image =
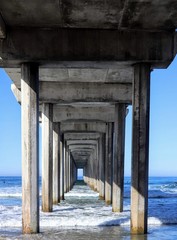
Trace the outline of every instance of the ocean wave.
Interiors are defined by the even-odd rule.
[[[22,196],[22,194],[20,193],[0,193],[0,197],[3,198],[21,198]]]

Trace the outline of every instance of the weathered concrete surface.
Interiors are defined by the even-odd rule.
[[[42,211],[47,212],[51,212],[53,207],[52,205],[53,189],[53,125],[52,121],[53,117],[53,108],[52,104],[43,104],[42,119]]]
[[[22,227],[23,233],[39,233],[39,186],[38,182],[39,176],[39,163],[38,150],[39,146],[38,119],[38,66],[33,65],[29,64],[22,64],[22,78],[21,82],[22,96],[22,222],[23,226]]]
[[[23,62],[34,62],[40,64],[40,98],[41,102],[61,104],[81,102],[95,104],[95,102],[124,103],[132,103],[132,81],[133,77],[132,65],[139,63],[148,63],[151,68],[165,68],[172,62],[177,50],[177,39],[175,31],[177,27],[177,3],[173,0],[160,1],[142,0],[127,1],[105,0],[86,1],[77,0],[71,1],[67,0],[51,1],[31,0],[31,2],[11,0],[13,1],[0,0],[0,66],[9,68],[16,67],[20,68]],[[133,152],[132,163],[133,175],[131,220],[133,233],[145,233],[147,226],[147,195],[148,141],[148,92],[145,93],[144,87],[149,91],[148,77],[142,73],[147,70],[146,65],[142,67],[135,67],[134,116]],[[86,166],[87,182],[94,189],[99,189],[98,180],[102,177],[98,173],[99,164],[98,159],[98,149],[90,155],[86,152],[85,157],[89,157]],[[67,145],[72,141],[78,140],[87,143],[94,140],[97,145],[101,135],[97,133],[88,133],[86,125],[80,130],[85,132],[76,134],[71,132],[64,135]],[[65,120],[77,119],[82,120],[97,120],[98,114],[94,113],[94,117],[82,110],[82,114],[77,116],[68,111],[65,115]],[[13,89],[18,101],[21,102],[18,90],[20,87],[20,73],[19,69],[8,71],[17,87]],[[107,136],[106,149],[106,163],[109,169],[112,159],[112,130]],[[70,162],[65,163],[69,165],[64,167],[64,162],[67,158],[63,138],[62,159],[62,173],[65,169],[70,176]],[[46,167],[47,172],[44,177],[48,180],[45,189],[49,189],[52,184],[48,175],[51,168]],[[110,182],[111,174],[106,173],[106,182]],[[69,186],[70,179],[65,179],[65,188]],[[51,192],[46,192],[47,199],[51,201]],[[73,167],[73,180],[77,175]],[[46,144],[46,154],[51,153]],[[110,117],[110,105],[106,113]],[[84,156],[80,156],[83,165]],[[139,78],[143,79],[140,85],[140,84]],[[102,117],[107,123],[108,119]],[[64,198],[62,190],[60,195]],[[79,106],[75,108],[79,111]],[[62,175],[62,185],[64,180]],[[51,206],[51,202],[46,205]]]
[[[39,81],[56,82],[95,82],[118,83],[132,83],[133,73],[133,68],[124,63],[117,64],[113,63],[94,63],[92,62],[89,64],[85,62],[75,63],[73,62],[74,65],[71,69],[71,65],[69,68],[69,62],[65,62],[65,64],[61,65],[61,62],[58,62],[55,67],[47,66],[41,66],[39,69]],[[5,68],[5,70],[18,88],[20,88],[20,84],[21,68]],[[80,65],[80,68],[77,67]]]
[[[177,13],[177,3],[173,0],[160,1],[156,0],[150,1],[144,0],[128,1],[124,0],[120,1],[113,0],[109,1],[99,0],[92,1],[86,0],[87,1],[75,0],[76,1],[62,0],[59,2],[56,0],[52,1],[48,0],[44,2],[40,0],[31,0],[27,5],[25,1],[21,1],[21,2],[1,0],[0,6],[0,10],[4,19],[8,26],[13,27],[17,26],[20,27],[26,26],[31,27],[48,27],[81,28],[122,29],[147,29],[152,30],[161,29],[172,30],[177,28],[177,21],[176,17]]]
[[[102,133],[100,138],[98,142],[99,156],[98,155],[99,159],[99,198],[103,200],[104,198],[105,200],[105,135],[107,134],[103,133]]]
[[[65,153],[64,147],[65,149],[63,135],[61,136],[60,149],[60,200],[64,200],[64,151]]]
[[[100,134],[98,133],[92,133],[88,132],[90,133],[86,132],[87,133],[81,132],[83,133],[66,133],[64,134],[64,138],[66,141],[71,140],[95,140],[99,138],[100,136]]]
[[[156,29],[162,30],[166,29],[170,30],[174,30],[177,26],[177,17],[176,19],[177,12],[176,7],[177,9],[177,5],[176,1],[170,0],[161,1],[155,0],[151,1],[141,0],[138,0],[134,1],[128,1],[124,6],[122,18],[119,24],[119,27],[123,28],[134,29],[143,29],[152,30],[150,29],[158,30]]]
[[[113,212],[122,212],[123,210],[124,181],[124,158],[125,138],[125,124],[126,112],[126,108],[125,104],[116,104],[115,107],[115,112],[114,131],[114,135],[113,162],[113,181],[112,202],[112,208]]]
[[[60,201],[60,123],[53,123],[53,204],[58,204]]]
[[[76,144],[71,144],[73,145],[69,145],[69,149],[72,150],[87,149],[85,150],[91,149],[95,149],[96,145],[91,144],[93,145],[89,144],[84,144],[80,145]]]
[[[101,103],[94,103],[94,105],[89,103],[79,104],[78,103],[67,105],[66,104],[62,105],[56,105],[58,104],[53,105],[53,122],[62,122],[66,121],[71,122],[67,125],[69,130],[69,128],[73,129],[74,127],[73,125],[69,125],[74,121],[81,122],[97,121],[108,122],[113,122],[114,120],[114,105],[110,103],[104,103],[106,104],[99,102]],[[21,91],[17,88],[15,84],[11,84],[11,89],[18,103],[21,104]],[[99,127],[97,131],[104,131],[106,130],[102,130],[97,123],[97,126],[88,123],[84,124],[80,125],[76,124],[78,131],[79,129],[81,130],[87,127],[87,130],[91,129],[95,127]],[[39,110],[41,111],[42,107],[40,105]],[[66,128],[66,125],[62,125],[62,126]],[[78,126],[82,126],[82,129],[81,128],[81,127]]]
[[[54,122],[71,121],[69,122],[78,121],[98,121],[109,122],[113,122],[114,118],[114,105],[100,106],[96,104],[89,104],[91,105],[79,106],[81,105],[69,106],[65,106],[55,105],[54,108],[54,113],[53,120]],[[99,93],[100,88],[98,88],[97,90]],[[76,91],[79,91],[77,88]],[[98,97],[97,95],[97,97],[95,96],[97,99]],[[69,93],[68,91],[68,93],[67,96]]]
[[[14,97],[15,95],[16,100],[20,105],[21,103],[21,90],[19,90],[15,84],[11,84],[11,92],[12,90]]]
[[[108,123],[107,126],[106,139],[106,143],[105,147],[106,151],[105,162],[105,201],[107,204],[111,204],[112,202],[112,167],[113,155],[112,157],[113,151],[113,123]]]
[[[132,97],[132,85],[130,84],[115,84],[93,83],[59,83],[41,82],[40,85],[40,101],[54,103],[61,103],[66,102],[64,103],[83,102],[114,102],[119,101],[117,102],[131,103]]]
[[[67,145],[71,145],[69,146],[73,145],[77,145],[76,144],[79,146],[83,144],[97,145],[95,144],[97,144],[97,140],[92,140],[86,139],[88,140],[81,139],[83,140],[78,139],[80,140],[67,140]]]
[[[3,19],[0,13],[0,39],[2,39],[6,37],[6,27]]]
[[[134,66],[135,70],[133,96],[133,125],[132,148],[132,176],[131,199],[131,232],[134,234],[142,234],[147,233],[147,222],[148,200],[148,176],[149,154],[149,116],[150,94],[150,66],[147,64],[138,64]]]
[[[82,131],[86,132],[86,131],[90,132],[88,131],[95,132],[100,132],[98,133],[102,132],[102,133],[106,132],[106,123],[100,122],[96,122],[92,121],[94,122],[78,122],[80,123],[75,122],[71,122],[67,123],[68,122],[61,123],[61,131],[62,133],[69,132],[75,132],[75,131],[77,132]]]
[[[11,28],[7,33],[7,38],[0,42],[0,54],[1,58],[0,62],[0,66],[4,67],[13,66],[17,67],[22,62],[25,60],[32,61],[36,61],[40,64],[61,61],[126,61],[131,64],[140,61],[151,63],[153,67],[167,67],[174,57],[176,53],[174,53],[174,33],[163,31],[165,32],[132,31],[128,31],[89,29],[58,29],[24,28]]]

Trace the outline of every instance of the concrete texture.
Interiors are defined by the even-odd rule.
[[[106,0],[84,1],[78,0],[72,1],[66,0],[56,1],[58,0],[51,1],[47,0],[44,2],[40,0],[31,0],[30,3],[26,1],[11,1],[1,0],[0,9],[3,18],[8,26],[13,27],[21,27],[25,26],[32,27],[44,27],[87,28],[116,29],[135,29],[139,28],[141,30],[145,29],[150,30],[162,29],[171,30],[177,28],[177,21],[176,17],[177,13],[177,5],[175,1],[171,0],[160,1],[156,0],[152,1],[143,0],[128,1],[124,0],[120,1],[112,0],[110,1]],[[168,8],[168,15],[167,13]]]
[[[47,212],[51,212],[53,208],[53,158],[53,125],[52,121],[53,117],[53,108],[52,104],[45,104],[44,102],[43,106],[42,115],[42,211]]]
[[[22,78],[21,82],[22,96],[22,229],[23,233],[35,233],[39,232],[39,185],[38,181],[39,177],[39,159],[38,152],[39,146],[38,113],[38,66],[33,65],[29,64],[22,64]]]
[[[143,31],[128,31],[89,29],[59,29],[51,28],[53,29],[23,28],[12,28],[7,33],[7,38],[0,41],[0,56],[1,54],[0,66],[7,67],[16,67],[24,61],[36,61],[40,64],[54,63],[60,61],[118,61],[125,61],[130,64],[141,61],[151,63],[153,67],[167,67],[174,57],[175,56],[174,47],[175,34],[172,32],[163,31],[159,32]]]
[[[60,198],[64,200],[64,191],[70,190],[77,177],[77,167],[84,167],[84,179],[91,188],[99,192],[102,198],[105,190],[105,201],[111,204],[112,180],[113,124],[115,116],[113,112],[114,104],[133,104],[132,188],[131,221],[131,232],[141,234],[147,231],[148,142],[149,130],[148,124],[149,112],[149,72],[155,68],[167,68],[177,53],[177,35],[175,31],[177,27],[177,3],[173,0],[160,1],[156,0],[135,0],[131,1],[101,0],[90,1],[74,0],[47,1],[35,0],[28,1],[0,0],[0,67],[6,67],[7,72],[13,81],[12,90],[18,102],[22,104],[22,149],[23,163],[30,166],[35,174],[38,170],[36,152],[38,109],[37,102],[38,91],[34,86],[39,81],[39,102],[44,105],[42,122],[43,128],[43,179],[42,202],[44,211],[52,211],[52,152],[53,148],[52,127],[53,122],[60,122],[61,127],[60,158],[60,164],[54,168],[55,172],[60,167]],[[23,232],[37,232],[39,225],[36,180],[33,175],[29,175],[30,169],[23,166],[23,191],[27,193],[22,202],[24,214],[23,219]],[[34,72],[22,72],[23,79],[21,84],[21,65],[29,70],[31,64],[23,65],[30,62],[39,65],[39,77],[35,81],[32,76]],[[118,160],[114,163],[114,184],[122,186],[121,179],[123,167]],[[119,145],[119,121],[115,128],[116,145]],[[120,157],[121,147],[115,153],[115,159]],[[28,152],[32,154],[31,160],[25,150],[25,143]],[[32,194],[34,204],[27,201]],[[101,141],[104,132],[106,135],[106,141]],[[105,158],[101,149],[104,145],[105,151]],[[119,179],[117,170],[118,166],[120,172]],[[33,210],[35,219],[31,219]],[[34,143],[30,143],[30,139],[34,139]],[[104,159],[105,161],[105,177],[104,174]],[[109,126],[106,131],[105,123]],[[24,205],[30,212],[25,211]],[[24,85],[27,80],[29,86]],[[29,103],[30,109],[26,108]],[[92,145],[96,146],[93,151]],[[25,123],[29,123],[28,128]],[[24,176],[28,176],[29,181]]]
[[[131,232],[134,234],[143,234],[147,233],[147,223],[148,201],[148,177],[149,155],[149,118],[150,96],[150,66],[147,64],[137,64],[135,67],[134,86],[133,93],[133,123],[132,146],[132,176],[131,199]]]

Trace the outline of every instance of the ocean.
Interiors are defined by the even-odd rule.
[[[104,240],[120,239],[129,240],[127,239],[136,240],[154,239],[165,240],[177,240],[177,177],[149,177],[149,200],[148,223],[148,235],[135,236],[130,234],[130,184],[131,182],[130,177],[125,177],[124,209],[124,213],[113,213],[111,210],[111,206],[107,206],[104,201],[99,200],[98,193],[94,192],[86,185],[82,181],[78,181],[70,193],[65,194],[65,200],[59,204],[55,205],[52,213],[44,213],[40,211],[40,234],[30,235],[21,235],[21,177],[0,177],[0,240],[3,239],[42,239],[81,240],[90,239],[95,240],[99,239]]]

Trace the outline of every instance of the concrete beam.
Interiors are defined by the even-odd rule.
[[[71,140],[95,140],[99,138],[100,136],[100,134],[98,133],[65,133],[64,136],[64,138],[66,141]]]
[[[54,108],[54,116],[53,120],[54,122],[71,121],[69,122],[78,121],[86,121],[84,122],[94,121],[113,122],[114,120],[114,105],[102,106],[92,104],[92,106],[76,106],[65,106],[55,105]],[[87,126],[94,129],[91,125],[88,124]],[[79,129],[79,125],[74,125],[77,126]],[[84,126],[85,125],[82,125],[82,129]],[[98,88],[98,93],[100,88]],[[75,90],[78,91],[78,89]],[[98,127],[98,122],[97,125]]]
[[[132,99],[131,94],[132,96],[132,84],[119,84],[91,83],[65,83],[39,82],[40,89],[39,100],[42,102],[59,103],[90,102],[116,102],[131,103]],[[54,121],[57,122],[66,121],[70,119],[75,120],[77,119],[82,120],[100,120],[104,121],[108,120],[107,122],[111,121],[114,115],[113,112],[113,108],[103,107],[92,108],[93,114],[89,112],[87,108],[77,106],[78,112],[75,111],[74,107],[55,106],[54,113]],[[21,102],[21,98],[20,91],[13,83],[11,88],[16,98],[19,103]],[[108,114],[105,114],[105,111],[108,111]],[[103,120],[101,119],[101,115],[103,116]],[[93,115],[95,116],[93,119]]]
[[[90,29],[79,29],[31,28],[22,28],[15,28],[9,29],[6,40],[5,38],[0,46],[0,55],[2,59],[0,63],[1,67],[16,65],[25,60],[30,61],[37,61],[40,63],[62,61],[128,61],[135,62],[140,61],[152,63],[154,67],[167,67],[174,57],[174,33],[163,31],[158,32],[138,31],[133,30],[129,31]]]
[[[60,103],[67,102],[65,103],[82,102],[116,102],[131,103],[132,99],[132,85],[130,84],[116,84],[94,83],[67,83],[41,82],[40,85],[40,93],[39,97],[42,102]]]
[[[88,144],[79,145],[75,144],[76,145],[69,145],[69,148],[72,152],[72,150],[76,150],[85,149],[83,150],[95,149],[96,145],[92,145]]]
[[[6,38],[6,28],[5,23],[0,13],[0,39],[2,39]]]
[[[76,145],[80,146],[81,145],[82,147],[82,143],[84,146],[85,144],[96,145],[98,140],[68,140],[66,141],[67,145],[71,146],[72,145]]]
[[[64,66],[60,66],[59,64],[53,67],[49,66],[47,66],[39,68],[39,81],[56,82],[94,82],[117,83],[132,83],[133,75],[133,67],[123,63],[117,64],[106,63],[98,65],[92,63],[90,67],[85,64],[85,68],[81,68],[82,64],[80,68],[76,67],[70,68],[72,67],[68,68],[67,69],[68,63],[69,62],[65,63],[65,68]],[[20,88],[20,83],[21,69],[19,68],[6,68],[5,70],[9,76],[18,88]]]
[[[82,122],[78,123],[76,122],[72,123],[74,122],[66,123],[68,122],[64,122],[62,123],[61,124],[61,132],[63,133],[67,132],[82,131],[86,132],[87,131],[96,132],[94,131],[99,132],[104,132],[102,133],[106,132],[106,123],[98,122]]]

